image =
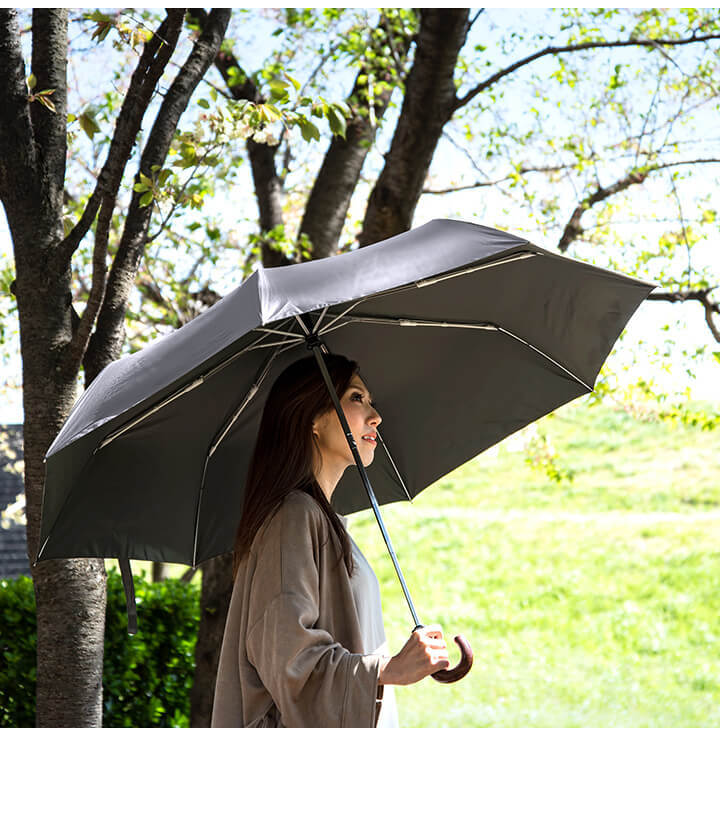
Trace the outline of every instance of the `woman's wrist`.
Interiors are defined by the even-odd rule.
[[[388,667],[392,659],[391,656],[382,656],[379,668],[378,685],[381,686],[391,684],[392,682],[389,678]]]

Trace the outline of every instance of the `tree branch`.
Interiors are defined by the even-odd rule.
[[[423,188],[422,194],[439,195],[484,187],[494,187],[508,180],[516,178],[514,174],[493,180],[480,181],[463,185],[453,186],[441,189]],[[574,164],[563,165],[542,167],[522,167],[517,170],[517,174],[522,175],[533,173],[549,173],[572,169]]]
[[[704,309],[706,322],[715,340],[720,344],[720,328],[716,322],[715,315],[720,316],[720,304],[710,298],[710,294],[714,288],[702,288],[675,292],[669,291],[653,292],[646,297],[648,300],[663,301],[674,303],[684,303],[690,301],[697,301],[701,303]]]
[[[130,204],[120,244],[110,270],[106,295],[98,317],[96,329],[90,340],[84,358],[87,385],[101,369],[120,355],[124,338],[124,321],[127,304],[145,244],[153,205],[140,207],[141,192],[135,191]],[[153,165],[163,166],[180,118],[186,108],[195,89],[217,55],[230,18],[231,9],[212,9],[206,25],[194,45],[191,53],[166,93],[148,138],[140,163],[140,172],[151,177]]]
[[[128,92],[123,102],[105,164],[102,170],[95,189],[77,225],[60,245],[59,253],[64,254],[68,262],[91,223],[98,206],[100,211],[96,227],[93,253],[92,280],[89,296],[80,321],[75,323],[72,338],[66,356],[67,365],[77,371],[84,357],[95,322],[102,308],[107,288],[107,256],[111,223],[120,184],[146,110],[167,63],[176,46],[182,26],[184,15],[181,9],[171,11],[145,46],[137,68],[133,74]]]
[[[31,103],[30,110],[35,140],[38,151],[39,166],[38,170],[43,180],[43,197],[52,203],[51,207],[57,214],[62,213],[67,145],[67,81],[66,74],[68,31],[68,9],[34,8],[32,19],[32,54],[31,71],[37,81],[36,90],[52,90],[51,102],[52,110],[37,102]]]
[[[688,164],[719,163],[720,159],[708,158],[691,161],[681,161],[648,165],[638,168],[630,172],[622,179],[607,188],[600,186],[577,206],[566,226],[557,247],[563,252],[566,251],[570,244],[581,236],[585,230],[581,224],[581,219],[585,212],[589,210],[596,204],[636,184],[641,184],[650,173],[669,168]]]
[[[299,232],[307,234],[311,242],[313,258],[323,258],[336,252],[352,196],[359,180],[364,163],[374,141],[380,123],[386,111],[396,83],[390,69],[373,66],[371,61],[364,61],[359,70],[348,101],[353,114],[347,123],[345,138],[333,136],[307,201]],[[406,70],[405,62],[414,34],[403,31],[399,37],[394,40],[391,21],[383,14],[378,25],[370,30],[368,46],[379,50],[385,43],[390,46],[398,77],[404,77]],[[370,116],[367,78],[370,73],[387,86],[374,97],[374,117]]]
[[[278,173],[275,160],[279,146],[256,142],[251,136],[246,141],[246,148],[249,159],[258,209],[258,222],[261,233],[267,233],[280,226],[284,226],[283,199],[283,183]],[[238,100],[247,100],[258,105],[267,101],[250,76],[242,68],[231,50],[221,50],[215,60],[215,65],[223,78],[233,99]],[[265,267],[275,267],[290,264],[293,260],[287,258],[283,252],[267,243],[262,243],[262,262]],[[192,16],[204,27],[207,15],[204,9],[191,9]],[[232,81],[236,71],[244,78],[243,82]]]
[[[38,160],[28,98],[24,60],[21,47],[16,9],[2,8],[0,12],[0,112],[0,195],[5,207],[11,234],[15,237],[20,235],[22,225],[32,219],[33,203],[39,194]]]
[[[176,47],[184,17],[184,9],[171,9],[149,41],[145,43],[138,65],[132,76],[129,88],[116,121],[115,130],[105,163],[98,177],[96,185],[80,219],[58,247],[59,254],[69,261],[93,222],[104,197],[109,197],[114,202],[146,111],[170,58]]]
[[[282,197],[283,185],[276,168],[275,157],[278,147],[258,142],[249,137],[246,141],[246,149],[248,153],[259,212],[259,225],[261,232],[266,233],[279,226],[284,225],[283,202]],[[247,100],[256,104],[265,102],[264,97],[247,73],[243,71],[233,53],[228,50],[218,51],[214,63],[224,80],[232,98],[236,100]],[[262,259],[265,267],[283,266],[290,263],[283,253],[263,242],[262,251]],[[208,16],[204,9],[191,9],[190,14],[199,24],[202,31],[207,24]],[[245,78],[242,83],[232,82],[235,70]]]
[[[478,95],[504,77],[533,62],[546,56],[598,48],[646,47],[655,48],[659,46],[670,46],[704,42],[720,39],[720,34],[694,35],[686,38],[674,39],[663,39],[631,38],[627,40],[605,41],[589,41],[584,43],[570,44],[563,46],[549,46],[516,62],[492,75],[461,97],[456,99],[453,108],[453,112],[466,105]]]
[[[364,246],[408,230],[438,142],[445,126],[451,117],[456,96],[454,76],[458,55],[466,39],[469,9],[421,8],[420,25],[412,68],[408,77],[400,116],[385,163],[369,198],[362,229],[358,239],[360,245]]]

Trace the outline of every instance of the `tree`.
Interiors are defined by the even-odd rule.
[[[109,270],[107,260],[110,226],[123,173],[133,151],[145,113],[182,34],[184,10],[170,10],[151,37],[146,40],[117,121],[113,141],[81,218],[66,235],[63,222],[67,137],[66,61],[68,37],[68,9],[35,9],[32,14],[31,75],[26,74],[16,9],[0,11],[0,94],[2,98],[0,192],[12,238],[15,266],[13,291],[17,300],[22,344],[26,507],[28,541],[31,563],[37,553],[44,473],[43,457],[75,401],[77,376],[82,364],[88,384],[104,365],[118,356],[122,347],[126,304],[147,237],[150,211],[135,194],[125,217],[121,239]],[[38,622],[37,716],[40,726],[92,726],[100,723],[105,591],[105,574],[102,560],[41,563],[33,570]],[[140,159],[140,173],[151,176],[154,166],[163,166],[180,117],[196,87],[216,56],[231,14],[228,10],[212,10],[203,31],[165,94]],[[72,312],[71,259],[95,221],[92,288],[82,317]]]
[[[711,331],[718,321],[710,268],[690,260],[714,229],[715,211],[698,184],[718,163],[707,123],[700,134],[692,132],[698,120],[717,123],[718,16],[715,10],[546,10],[543,25],[529,28],[498,10],[440,9],[401,10],[306,9],[264,10],[260,20],[273,22],[276,47],[257,71],[243,65],[244,12],[238,11],[221,48],[227,20],[220,10],[192,9],[189,18],[199,44],[208,42],[198,77],[211,88],[194,131],[177,130],[178,120],[163,119],[164,99],[143,150],[126,217],[114,207],[126,191],[121,180],[147,104],[181,38],[182,14],[174,9],[156,23],[159,36],[147,41],[120,110],[98,182],[64,209],[79,216],[64,236],[62,204],[66,139],[63,76],[67,15],[63,10],[33,12],[32,89],[25,83],[15,12],[6,9],[0,18],[3,110],[12,112],[0,129],[0,192],[13,236],[24,367],[29,541],[38,533],[43,454],[70,408],[79,367],[89,379],[123,350],[123,326],[128,320],[127,350],[146,341],[148,317],[158,327],[179,325],[220,296],[206,267],[232,266],[244,276],[259,256],[266,265],[284,264],[378,241],[410,228],[417,210],[439,196],[447,197],[447,212],[517,231],[524,229],[556,236],[558,247],[592,261],[662,281],[661,299],[702,301]],[[83,701],[91,702],[97,684],[98,630],[104,600],[87,592],[103,587],[102,572],[93,562],[65,564],[34,575],[39,598],[58,608],[67,653],[80,644],[92,661],[77,674]],[[226,560],[218,559],[203,568],[203,616],[198,643],[192,725],[208,725],[214,671],[231,582]],[[256,201],[258,227],[242,237],[209,208],[214,187],[228,199],[235,192],[221,187],[227,175]],[[671,224],[624,225],[626,213],[656,215],[638,193],[676,205]],[[119,15],[94,13],[98,39],[112,30],[135,36]],[[28,238],[42,208],[42,249]],[[47,683],[38,684],[39,713],[48,716]],[[85,258],[81,241],[95,220],[94,245]],[[441,144],[453,153],[450,171],[437,162]],[[62,704],[54,713],[58,722],[80,720]],[[71,273],[71,259],[85,260],[89,277]],[[252,177],[241,184],[240,163],[248,161]],[[83,127],[93,131],[92,112],[82,111]],[[44,615],[43,646],[52,637]],[[85,301],[81,318],[72,304]],[[326,101],[346,94],[344,104]],[[72,614],[87,605],[87,617]],[[164,164],[172,149],[174,167]]]

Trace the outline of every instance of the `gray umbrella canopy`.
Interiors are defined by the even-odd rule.
[[[243,284],[190,323],[104,369],[78,401],[47,455],[40,560],[63,557],[117,557],[194,565],[231,550],[242,504],[244,483],[266,396],[275,378],[291,361],[310,355],[303,327],[318,334],[326,350],[355,359],[382,415],[381,442],[368,474],[379,504],[411,498],[444,475],[517,430],[592,389],[598,373],[623,328],[654,285],[556,255],[508,233],[465,222],[440,219],[380,243],[331,258],[254,272]],[[338,513],[347,514],[371,506],[357,470],[347,470],[332,499]]]

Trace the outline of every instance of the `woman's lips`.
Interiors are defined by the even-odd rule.
[[[371,443],[374,447],[377,446],[377,442],[374,438],[370,438],[362,437],[362,440],[368,443]]]

